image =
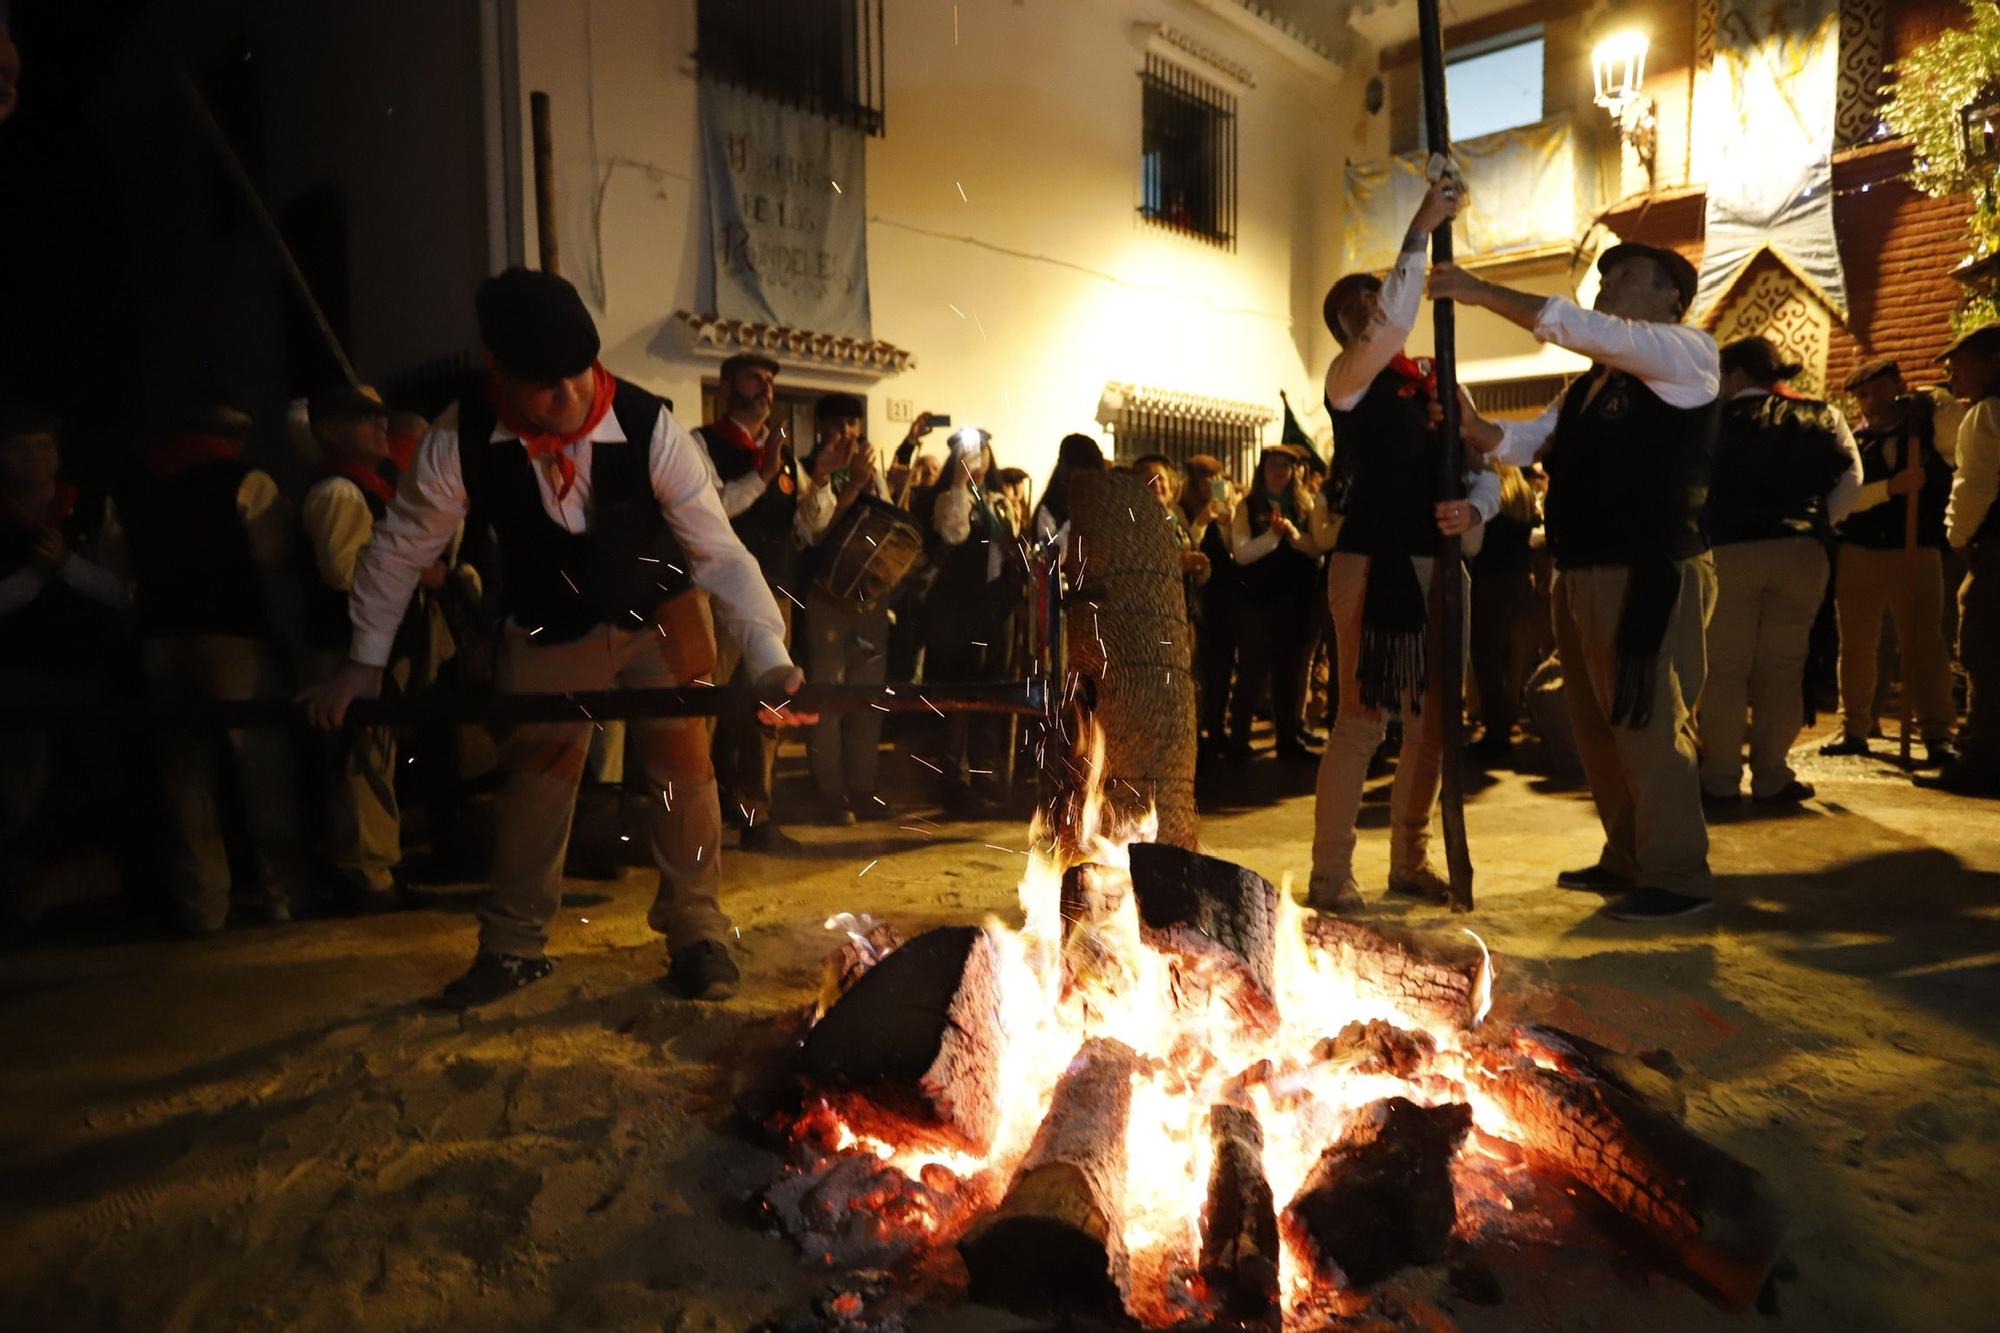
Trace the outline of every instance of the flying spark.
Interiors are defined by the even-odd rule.
[[[919,756],[911,755],[910,758],[933,771],[942,775],[942,769],[937,765]]]
[[[879,860],[873,860],[858,873],[857,878],[865,875],[880,861]]]
[[[962,202],[969,202],[961,182],[955,181],[954,183],[960,195]]]

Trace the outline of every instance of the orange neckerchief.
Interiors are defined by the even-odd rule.
[[[588,438],[610,411],[615,391],[614,377],[599,363],[592,363],[593,404],[584,422],[576,432],[566,435],[538,432],[513,416],[507,400],[496,380],[489,380],[488,395],[500,424],[520,440],[531,460],[551,459],[560,475],[557,497],[559,501],[567,497],[576,480],[576,466],[568,451],[574,445]]]

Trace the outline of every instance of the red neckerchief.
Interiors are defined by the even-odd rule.
[[[725,415],[713,424],[713,428],[732,444],[750,454],[753,469],[760,471],[764,463],[766,444],[753,437],[747,429],[734,419]]]
[[[328,462],[323,466],[327,475],[345,477],[367,493],[373,495],[386,504],[394,500],[395,488],[376,466],[359,459],[342,459]]]
[[[221,461],[235,461],[240,457],[242,442],[235,438],[211,434],[189,432],[169,436],[156,442],[145,452],[144,467],[157,480],[166,480],[200,464]]]
[[[576,432],[566,435],[537,432],[514,416],[496,378],[488,383],[489,399],[503,428],[521,441],[530,459],[550,458],[561,476],[556,499],[565,499],[576,479],[576,466],[568,451],[574,445],[589,438],[610,411],[615,391],[615,381],[599,362],[592,365],[593,405],[584,422]]]
[[[79,494],[77,488],[69,482],[58,479],[51,495],[45,503],[32,510],[10,496],[0,497],[0,522],[22,531],[36,533],[57,527],[69,518],[74,510]]]
[[[398,474],[408,471],[413,461],[415,451],[422,438],[421,433],[411,432],[392,432],[389,436],[389,454],[391,463]]]
[[[1420,392],[1432,399],[1437,398],[1437,382],[1435,365],[1431,358],[1412,358],[1399,352],[1389,363],[1387,368],[1406,382],[1397,391],[1399,397],[1414,397]]]

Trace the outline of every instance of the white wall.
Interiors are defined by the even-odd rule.
[[[888,0],[886,20],[887,136],[868,142],[869,249],[875,335],[915,352],[917,368],[868,387],[871,437],[888,446],[904,432],[886,419],[890,396],[990,427],[1002,460],[1044,474],[1063,432],[1090,431],[1105,382],[1121,380],[1277,406],[1279,388],[1312,405],[1331,344],[1319,321],[1319,301],[1338,260],[1340,164],[1358,120],[1362,76],[1325,81],[1188,0]],[[695,308],[703,216],[696,153],[693,0],[519,0],[520,94],[546,89],[554,99],[564,270],[599,306],[609,366],[694,408],[705,363],[672,355],[659,334],[674,310]],[[1135,20],[1171,23],[1254,71],[1257,87],[1240,95],[1238,248],[1227,253],[1143,224],[1137,216],[1141,53],[1130,32]],[[848,387],[852,382],[800,370],[785,382]]]

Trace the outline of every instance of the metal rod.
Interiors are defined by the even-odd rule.
[[[1463,739],[1463,621],[1464,577],[1460,537],[1441,534],[1434,570],[1436,622],[1430,639],[1437,653],[1431,664],[1443,713],[1441,812],[1453,910],[1470,911],[1473,906],[1473,871],[1465,829]],[[1462,498],[1465,458],[1460,426],[1455,350],[1455,310],[1451,301],[1434,302],[1436,380],[1444,444],[1438,493],[1440,499]],[[1451,152],[1442,37],[1437,0],[1418,0],[1422,87],[1429,151],[1448,158]],[[1448,220],[1432,234],[1432,263],[1450,263],[1453,258],[1452,223]]]

